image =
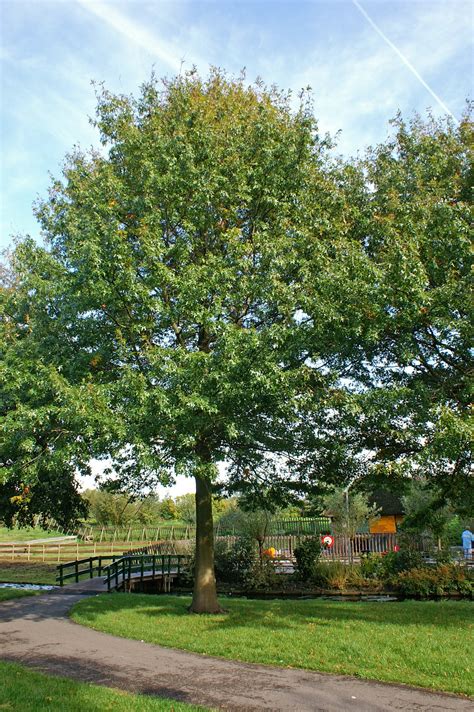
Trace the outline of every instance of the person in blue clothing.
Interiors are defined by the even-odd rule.
[[[463,531],[461,536],[462,540],[462,545],[464,554],[464,558],[469,559],[471,555],[472,544],[474,540],[474,534],[468,528]]]

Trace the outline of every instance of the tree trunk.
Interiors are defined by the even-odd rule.
[[[217,599],[216,583],[214,569],[214,541],[211,488],[208,478],[195,475],[196,485],[196,540],[195,573],[193,598],[189,611],[195,613],[222,613],[223,611]]]

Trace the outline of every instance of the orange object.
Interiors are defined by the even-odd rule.
[[[269,547],[271,548],[265,549],[262,554],[270,558],[275,558],[276,554],[276,549],[273,547]]]
[[[393,515],[385,515],[380,517],[376,520],[370,523],[370,528],[369,530],[371,534],[386,533],[396,533],[397,529],[396,517]]]

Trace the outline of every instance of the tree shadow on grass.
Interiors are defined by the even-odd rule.
[[[18,658],[10,657],[9,661],[25,665],[37,672],[58,676],[48,682],[53,686],[55,702],[61,709],[61,693],[65,694],[64,701],[64,709],[70,709],[68,702],[75,702],[75,708],[84,710],[102,712],[104,701],[96,706],[93,701],[87,688],[76,688],[72,690],[67,686],[61,691],[63,678],[84,683],[90,683],[101,686],[125,691],[134,694],[141,694],[190,704],[194,702],[187,691],[178,686],[174,687],[169,684],[169,677],[164,677],[139,674],[135,669],[128,674],[124,671],[123,667],[103,664],[94,659],[93,666],[88,660],[77,657],[65,657],[38,653],[29,656],[27,660],[22,657]],[[43,702],[40,685],[38,699],[38,704]],[[36,685],[32,684],[30,693],[34,698]],[[84,697],[84,707],[78,705]]]
[[[433,626],[446,629],[455,628],[467,630],[472,620],[473,603],[468,601],[436,602],[424,602],[412,601],[392,603],[334,602],[311,600],[300,601],[288,600],[254,601],[246,599],[225,600],[224,606],[229,610],[227,614],[201,616],[214,629],[224,629],[247,628],[267,626],[273,630],[295,629],[310,623],[330,627],[335,623],[366,623],[392,627]],[[104,612],[122,613],[136,611],[142,616],[148,616],[154,619],[174,617],[187,620],[190,615],[187,610],[189,600],[181,597],[131,594],[92,598],[81,602],[77,610],[84,622],[94,625]]]

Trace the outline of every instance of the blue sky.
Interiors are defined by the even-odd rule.
[[[154,66],[159,75],[170,75],[195,63],[203,74],[211,64],[236,72],[246,66],[249,81],[260,75],[267,82],[295,90],[310,84],[314,91],[316,110],[321,129],[334,133],[340,129],[339,150],[347,155],[386,137],[388,121],[400,108],[406,116],[414,110],[423,111],[429,106],[442,114],[441,102],[457,117],[462,114],[467,96],[472,94],[472,54],[473,4],[464,0],[293,0],[213,1],[113,0],[0,0],[2,28],[1,71],[1,192],[0,247],[8,246],[16,233],[41,237],[30,207],[37,195],[45,195],[49,172],[58,175],[64,154],[77,142],[84,147],[97,143],[96,131],[87,123],[95,104],[91,80],[104,81],[109,89],[119,92],[135,92]]]

